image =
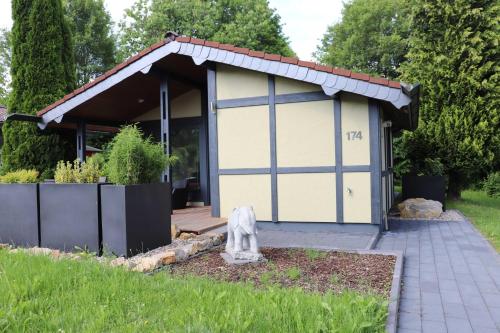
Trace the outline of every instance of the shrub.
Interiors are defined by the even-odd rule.
[[[6,175],[0,176],[0,183],[36,183],[38,180],[39,173],[37,170],[31,169],[33,170],[19,170],[12,172],[11,172],[4,174]]]
[[[483,188],[487,195],[491,197],[500,197],[500,172],[496,171],[498,172],[491,173],[486,179],[483,184]]]
[[[130,125],[122,128],[110,144],[110,150],[106,168],[110,181],[116,184],[125,185],[152,183],[160,181],[161,174],[169,164],[173,163],[177,159],[164,155],[162,144],[153,143],[150,138],[144,139],[141,131],[134,125]]]
[[[78,160],[75,160],[74,163],[61,161],[58,162],[54,176],[55,182],[58,183],[98,183],[99,178],[102,174],[102,170],[97,160],[90,158],[87,162],[82,163]]]

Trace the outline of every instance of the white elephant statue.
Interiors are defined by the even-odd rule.
[[[228,233],[227,238],[226,251],[233,259],[250,260],[260,260],[263,258],[259,251],[258,246],[257,237],[256,218],[253,207],[244,206],[234,208],[228,220]]]

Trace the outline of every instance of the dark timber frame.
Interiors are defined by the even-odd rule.
[[[160,85],[160,110],[161,114],[160,116],[161,130],[160,134],[161,140],[165,154],[170,155],[170,103],[168,87],[169,87],[169,80],[167,76],[163,76]],[[170,167],[167,166],[162,176],[162,182],[169,182],[171,179],[171,172]]]
[[[85,122],[81,120],[77,122],[77,134],[76,138],[77,140],[76,144],[77,150],[77,157],[80,162],[85,162],[86,158],[86,124]]]
[[[277,175],[282,174],[305,173],[335,173],[336,189],[337,224],[350,223],[344,219],[344,209],[343,176],[345,172],[370,172],[371,208],[371,224],[379,224],[383,228],[381,212],[381,159],[380,132],[381,124],[379,102],[373,99],[368,99],[370,150],[370,165],[360,165],[344,166],[342,160],[342,111],[341,94],[331,97],[321,91],[275,95],[275,75],[268,75],[268,96],[262,96],[221,100],[217,100],[216,93],[216,64],[209,63],[207,73],[207,78],[209,129],[209,148],[212,216],[220,216],[219,175],[244,175],[267,174],[271,175],[271,194],[272,222],[287,222],[278,220],[278,204]],[[333,100],[333,107],[332,114],[335,143],[335,163],[329,166],[277,167],[276,136],[276,104],[283,104],[316,101]],[[218,169],[217,115],[217,109],[269,105],[270,155],[270,168],[246,168]]]

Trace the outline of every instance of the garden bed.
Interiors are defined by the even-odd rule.
[[[371,292],[388,297],[390,292],[396,258],[395,256],[329,251],[322,251],[306,249],[289,249],[263,248],[262,252],[268,262],[240,265],[228,265],[220,255],[222,247],[192,258],[184,262],[177,263],[168,267],[168,271],[175,276],[187,276],[192,275],[209,277],[217,280],[229,282],[249,282],[258,287],[277,286],[288,288],[298,287],[305,291],[324,293],[332,292],[337,293],[347,289],[365,292]]]

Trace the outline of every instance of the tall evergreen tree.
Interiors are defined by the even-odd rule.
[[[65,10],[65,14],[71,31],[74,43],[74,54],[76,66],[77,84],[81,86],[103,73],[115,65],[115,46],[114,37],[112,33],[112,23],[110,15],[105,9],[103,0],[64,0],[63,5]]]
[[[415,165],[426,158],[440,159],[449,178],[448,196],[452,198],[458,198],[462,189],[499,166],[500,154],[500,122],[499,41],[500,31],[499,26],[500,6],[497,0],[459,0],[453,1],[437,0],[422,0],[417,2],[414,8],[408,60],[401,68],[402,79],[407,82],[420,82],[422,86],[419,127],[415,133],[407,133],[404,140],[411,161]]]
[[[6,29],[0,29],[0,105],[6,106],[9,90],[9,86],[8,75],[10,70],[11,54],[10,31]]]
[[[403,61],[408,50],[408,40],[410,32],[410,2],[406,0],[353,0],[345,3],[342,12],[342,20],[328,27],[327,31],[324,36],[314,55],[316,59],[325,64],[347,68],[371,74],[380,75],[394,79],[399,75],[397,71]]]
[[[201,0],[137,0],[133,6],[126,11],[126,17],[120,24],[120,52],[121,58],[125,58],[136,53],[146,47],[163,38],[166,31],[174,31],[184,35],[226,43],[231,43],[243,47],[290,56],[294,55],[282,30],[280,15],[270,8],[267,0],[217,0],[213,1]]]
[[[71,35],[67,24],[64,18],[61,0],[12,0],[13,25],[12,34],[12,62],[11,66],[12,86],[12,92],[9,101],[9,113],[17,113],[33,114],[55,101],[74,88],[75,84],[75,70],[73,56]],[[4,142],[2,156],[3,170],[13,170],[23,168],[35,168],[46,175],[54,168],[57,161],[65,157],[65,142],[59,135],[46,131],[40,132],[35,124],[19,122],[8,122],[3,126]]]

